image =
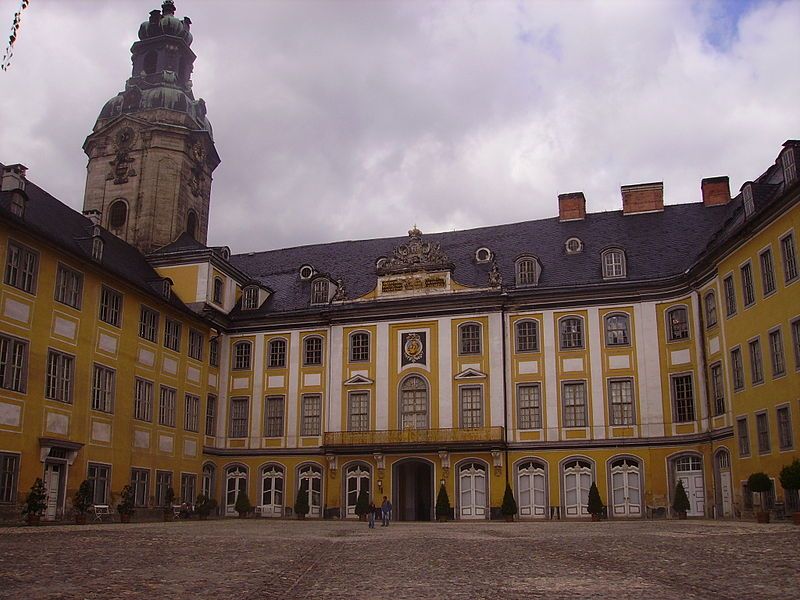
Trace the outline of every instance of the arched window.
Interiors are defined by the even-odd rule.
[[[476,262],[481,263],[486,263],[490,261],[492,257],[492,252],[487,248],[483,247],[476,250],[475,256]]]
[[[487,468],[484,463],[476,462],[468,462],[459,466],[459,516],[463,519],[485,519],[487,515]]]
[[[323,353],[322,346],[322,339],[318,336],[309,336],[304,339],[304,365],[309,366],[321,365]]]
[[[252,344],[248,341],[242,341],[234,344],[234,359],[233,370],[246,370],[251,368],[251,356]]]
[[[579,238],[575,237],[571,237],[565,242],[565,247],[567,254],[576,254],[581,252],[583,248],[582,242]]]
[[[564,513],[566,517],[579,517],[588,515],[588,497],[593,477],[592,465],[589,461],[581,459],[570,459],[563,463],[562,469],[564,496]]]
[[[203,465],[203,469],[202,494],[207,498],[214,498],[214,477],[217,471],[211,463]]]
[[[706,316],[706,327],[710,328],[717,324],[717,308],[715,295],[713,291],[709,291],[704,297],[705,310]]]
[[[607,279],[612,278],[621,278],[626,276],[626,272],[625,255],[623,251],[619,249],[610,249],[602,252],[602,259],[603,277]]]
[[[517,465],[517,486],[519,502],[518,508],[520,517],[525,518],[547,518],[547,501],[546,470],[545,465],[538,461],[526,460]]]
[[[559,321],[560,342],[560,346],[562,350],[580,349],[584,347],[583,323],[583,319],[579,317],[565,317]]]
[[[269,342],[268,349],[268,367],[281,368],[285,368],[286,364],[286,341],[283,339],[274,339]]]
[[[538,341],[538,323],[533,320],[525,320],[517,322],[515,326],[516,336],[516,348],[517,352],[537,352],[539,348]]]
[[[118,229],[124,226],[127,219],[128,209],[126,201],[120,199],[112,203],[109,212],[109,229]]]
[[[413,375],[406,378],[401,384],[400,423],[402,429],[428,429],[428,386],[426,381],[420,376]]]
[[[688,310],[684,307],[677,307],[667,311],[668,340],[673,341],[687,339],[689,338],[688,317]]]
[[[253,310],[258,308],[258,300],[259,290],[257,286],[252,285],[244,288],[242,298],[242,310]]]
[[[104,243],[101,237],[98,235],[92,238],[92,259],[98,262],[102,261],[104,247]]]
[[[330,299],[329,290],[330,288],[328,279],[320,278],[313,281],[312,285],[311,304],[324,304],[328,303]]]
[[[369,333],[365,332],[357,332],[350,335],[350,362],[365,362],[369,361],[370,349],[370,342]]]
[[[467,323],[459,326],[459,354],[465,355],[481,353],[481,328],[479,324],[473,323]]]
[[[308,516],[313,517],[320,517],[322,513],[321,509],[322,505],[321,501],[322,495],[322,469],[318,466],[311,463],[306,465],[301,465],[298,470],[299,488],[299,494],[306,494],[308,499],[309,511]]]
[[[235,507],[236,501],[240,493],[246,493],[247,489],[247,470],[245,466],[235,465],[227,468],[226,473],[226,493],[225,498],[226,510],[226,514],[231,515],[236,513]]]
[[[223,289],[224,285],[223,280],[219,277],[215,277],[213,281],[213,292],[212,299],[214,303],[221,305],[223,302]]]
[[[609,346],[624,346],[630,344],[629,329],[629,317],[625,314],[614,314],[605,316],[606,344]]]
[[[533,257],[524,257],[517,260],[516,265],[516,284],[519,286],[527,286],[538,285],[539,279],[541,272],[541,267],[539,261]]]
[[[265,517],[281,517],[283,514],[284,490],[284,471],[283,466],[272,464],[263,467],[261,471],[261,515]]]
[[[187,218],[187,224],[186,231],[191,237],[196,239],[197,235],[197,230],[198,220],[196,212],[192,210],[189,210]]]
[[[358,498],[362,490],[365,490],[369,498],[370,494],[370,471],[368,466],[358,463],[347,467],[345,480],[346,490],[346,517],[351,518],[357,516],[355,511]]]

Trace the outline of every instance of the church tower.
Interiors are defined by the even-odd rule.
[[[141,24],[138,34],[139,40],[132,45],[132,74],[125,84],[125,89],[104,105],[91,134],[87,138],[83,147],[88,157],[84,212],[113,233],[146,253],[168,244],[185,232],[204,245],[207,240],[208,222],[212,174],[220,161],[214,145],[211,125],[207,119],[205,101],[193,98],[191,77],[195,55],[191,48],[190,18],[176,19],[174,1],[166,0],[160,10],[151,11],[149,20]]]

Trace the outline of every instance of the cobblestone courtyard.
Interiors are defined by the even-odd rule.
[[[357,598],[366,599],[447,598],[469,599],[540,598],[643,598],[654,599],[797,598],[800,587],[800,529],[787,524],[697,522],[503,523],[392,524],[391,528],[369,530],[364,522],[226,521],[89,525],[0,529],[0,598],[30,599],[183,598]]]

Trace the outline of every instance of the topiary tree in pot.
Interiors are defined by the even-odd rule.
[[[120,502],[116,507],[120,517],[121,523],[129,523],[133,514],[134,514],[135,494],[134,489],[129,485],[125,485],[121,491]]]
[[[238,495],[235,505],[235,509],[237,512],[239,518],[246,518],[253,508],[250,502],[246,491],[241,491]]]
[[[76,524],[82,525],[86,523],[87,518],[86,515],[92,505],[93,495],[93,489],[91,484],[88,480],[84,480],[80,485],[73,498],[73,506],[76,512],[75,516]]]
[[[437,519],[438,521],[445,522],[452,516],[452,509],[450,503],[448,494],[445,485],[441,484],[438,492],[435,510]]]
[[[762,472],[757,472],[750,475],[748,479],[748,489],[752,492],[757,492],[760,496],[760,509],[756,513],[757,523],[769,523],[770,519],[770,515],[765,505],[765,493],[772,490],[772,481],[766,473]]]
[[[359,493],[356,504],[355,508],[355,512],[359,517],[360,520],[365,520],[369,509],[369,496],[368,491],[366,487],[362,487]]]
[[[786,491],[795,493],[795,511],[793,514],[793,520],[794,524],[800,526],[800,504],[796,504],[800,498],[797,497],[800,489],[800,459],[796,459],[791,463],[783,467],[779,475],[779,479],[782,486]]]
[[[310,510],[308,499],[308,492],[302,485],[298,491],[294,506],[294,512],[297,516],[298,519],[304,519]]]
[[[209,498],[202,494],[199,494],[196,500],[195,509],[200,519],[205,520],[217,507],[217,502],[214,498]]]
[[[42,516],[47,506],[47,496],[44,484],[41,478],[37,478],[31,488],[23,504],[22,514],[26,517],[26,522],[30,525],[39,525]]]
[[[688,496],[681,480],[678,480],[675,489],[672,506],[673,510],[678,516],[679,519],[687,519],[687,513],[691,506]]]
[[[513,492],[509,483],[507,482],[501,507],[501,511],[507,522],[512,522],[518,510],[517,504],[513,495]]]
[[[588,497],[587,510],[592,516],[592,521],[599,521],[605,507],[602,501],[597,487],[595,482],[592,482],[589,491]]]

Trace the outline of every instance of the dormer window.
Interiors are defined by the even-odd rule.
[[[242,309],[247,310],[252,310],[258,308],[258,293],[259,291],[257,286],[249,286],[243,289],[242,304]]]
[[[797,178],[797,167],[794,152],[794,148],[790,147],[783,152],[781,158],[784,178],[784,182],[787,187],[795,182]]]
[[[222,305],[223,301],[223,292],[224,284],[222,278],[218,277],[214,277],[213,284],[212,301],[218,305]]]
[[[12,192],[11,202],[10,206],[10,210],[13,215],[19,218],[24,218],[25,206],[26,198],[22,193],[16,192]]]
[[[314,281],[312,285],[311,304],[327,304],[330,299],[329,293],[330,287],[329,281],[323,278],[319,278]]]
[[[534,257],[522,257],[516,261],[516,284],[519,286],[533,286],[538,285],[539,279],[541,272],[541,267],[539,261]]]
[[[745,214],[748,217],[752,215],[755,210],[753,194],[752,187],[752,183],[748,183],[743,186],[742,191],[742,195]]]
[[[571,237],[566,241],[565,246],[567,254],[577,254],[583,251],[583,247],[582,241],[576,237]]]
[[[482,247],[477,250],[475,254],[475,258],[476,262],[480,264],[487,263],[491,260],[492,256],[492,252],[488,248]]]
[[[622,278],[626,276],[626,265],[624,252],[620,249],[610,249],[603,252],[602,258],[603,279]]]
[[[162,280],[162,295],[165,299],[169,300],[171,293],[171,288],[173,283],[171,279],[165,278],[167,279]]]
[[[314,268],[310,265],[307,264],[300,267],[299,274],[301,279],[306,280],[310,279],[314,274]]]
[[[102,261],[104,245],[102,238],[97,235],[92,238],[92,259],[98,262]]]
[[[230,259],[230,252],[229,248],[225,247],[221,248],[220,253],[223,259],[227,261]]]

